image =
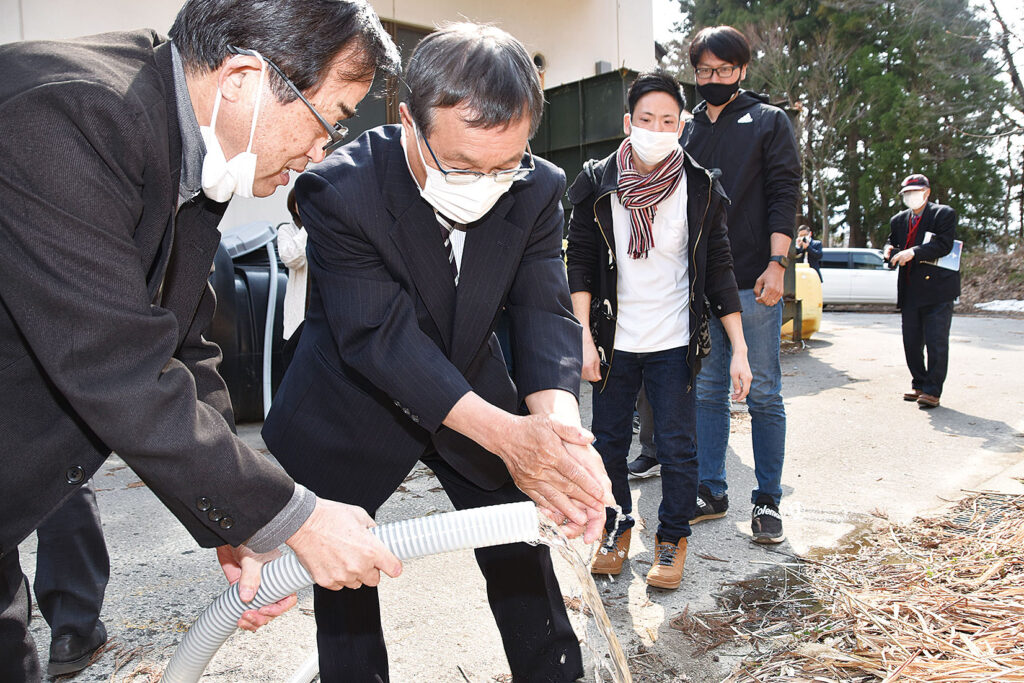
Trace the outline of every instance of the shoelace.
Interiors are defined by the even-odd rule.
[[[621,533],[617,535],[613,535],[609,534],[607,538],[607,542],[599,548],[599,551],[606,553],[618,552],[618,545],[617,545],[622,536]]]
[[[670,543],[659,543],[657,547],[659,556],[658,563],[662,565],[671,565],[674,563],[674,559],[678,550],[678,546]]]

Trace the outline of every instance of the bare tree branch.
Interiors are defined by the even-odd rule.
[[[1013,89],[1017,94],[1021,101],[1020,105],[1017,108],[1024,112],[1024,86],[1014,60],[1014,56],[1010,49],[1009,41],[1012,34],[1007,24],[1000,13],[994,0],[988,0],[996,21],[1000,25],[1002,32],[997,41],[998,44],[1007,62],[1007,67]]]

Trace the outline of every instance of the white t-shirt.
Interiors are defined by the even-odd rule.
[[[675,191],[658,205],[652,231],[654,246],[648,253],[647,258],[634,259],[629,256],[630,212],[621,205],[616,194],[611,197],[613,225],[617,264],[617,324],[614,345],[616,350],[638,353],[661,351],[687,345],[689,341],[689,312],[687,196],[685,171]]]

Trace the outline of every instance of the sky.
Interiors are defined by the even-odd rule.
[[[679,8],[679,3],[675,0],[653,0],[653,10],[655,33],[655,40],[663,42],[672,38],[672,26],[682,17]],[[1024,0],[996,0],[996,4],[999,8],[1001,14],[1010,26],[1011,30],[1016,30],[1018,35],[1024,37]]]

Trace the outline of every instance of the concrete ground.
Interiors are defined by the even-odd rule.
[[[732,649],[694,660],[690,643],[668,623],[678,613],[712,608],[724,584],[750,577],[815,547],[833,545],[879,512],[901,521],[941,508],[971,489],[1024,490],[1015,477],[1024,476],[1024,371],[1024,319],[955,316],[951,338],[951,369],[940,408],[928,411],[900,399],[909,385],[896,314],[825,313],[821,331],[803,348],[787,348],[782,358],[788,425],[783,511],[788,541],[773,548],[750,543],[748,495],[754,481],[748,417],[737,407],[728,464],[732,507],[727,517],[695,526],[682,587],[674,592],[648,588],[643,579],[650,565],[660,485],[658,477],[633,482],[634,507],[642,518],[623,574],[612,581],[600,579],[597,585],[637,681],[720,681],[744,652]],[[225,588],[212,551],[200,549],[122,462],[113,457],[94,478],[114,569],[103,614],[113,647],[73,681],[141,681],[165,664],[189,623]],[[508,670],[472,553],[461,552],[409,561],[401,579],[384,581],[381,592],[393,681],[505,681]],[[204,682],[286,681],[315,648],[309,590],[300,594],[300,606],[257,634],[237,632],[209,666]],[[433,476],[418,469],[381,510],[379,523],[451,509]],[[569,598],[580,593],[565,563],[555,560],[564,592]],[[44,661],[50,634],[41,617],[32,629]],[[31,579],[35,557],[33,537],[21,546],[23,566]],[[245,439],[259,446],[258,425],[243,426]],[[589,424],[589,395],[583,396],[584,421]]]

